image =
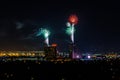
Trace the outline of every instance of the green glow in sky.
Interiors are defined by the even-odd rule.
[[[75,32],[75,28],[71,25],[68,23],[67,22],[67,26],[66,33],[69,35],[73,34]]]

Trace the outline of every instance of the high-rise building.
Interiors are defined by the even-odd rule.
[[[75,48],[74,50],[75,46],[74,44],[69,44],[69,52],[70,58],[74,59],[72,58],[74,58],[74,54],[75,50],[74,52]]]
[[[45,46],[44,49],[46,57],[45,55],[45,57],[47,60],[54,59],[56,58],[57,54],[57,45],[55,44],[50,45],[52,46]]]

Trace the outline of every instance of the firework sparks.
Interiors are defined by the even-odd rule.
[[[67,26],[67,28],[66,33],[71,36],[71,39],[74,44],[74,33],[75,31],[74,24],[71,25],[68,21]]]
[[[67,24],[67,28],[66,33],[70,35],[72,43],[74,43],[74,34],[75,30],[74,25],[78,23],[78,17],[75,15],[71,15],[68,19],[69,22]]]
[[[45,39],[45,43],[46,43],[48,47],[49,45],[49,37],[50,33],[49,30],[41,28],[37,34],[36,36],[38,36],[43,35]]]

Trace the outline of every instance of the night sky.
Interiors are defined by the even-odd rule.
[[[120,10],[118,2],[114,2],[109,0],[105,1],[105,0],[90,1],[84,0],[64,0],[58,1],[60,0],[52,1],[52,0],[44,2],[36,1],[11,1],[7,0],[3,2],[0,2],[0,50],[42,50],[43,48],[43,43],[44,41],[43,36],[37,37],[34,35],[39,29],[40,28],[45,28],[49,29],[51,33],[50,38],[50,44],[55,43],[57,43],[59,51],[65,51],[68,49],[68,45],[70,41],[70,37],[66,34],[65,29],[67,28],[66,25],[68,18],[71,14],[75,14],[78,16],[79,20],[78,24],[75,26],[76,30],[75,35],[75,42],[78,49],[78,50],[83,51],[119,51],[120,49],[120,26],[119,22],[120,16]]]

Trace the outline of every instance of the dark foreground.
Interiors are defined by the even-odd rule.
[[[100,60],[96,61],[78,61],[66,62],[61,64],[61,63],[46,62],[28,61],[23,61],[5,62],[0,62],[0,80],[120,80],[120,60],[108,60],[110,61],[104,60]]]

